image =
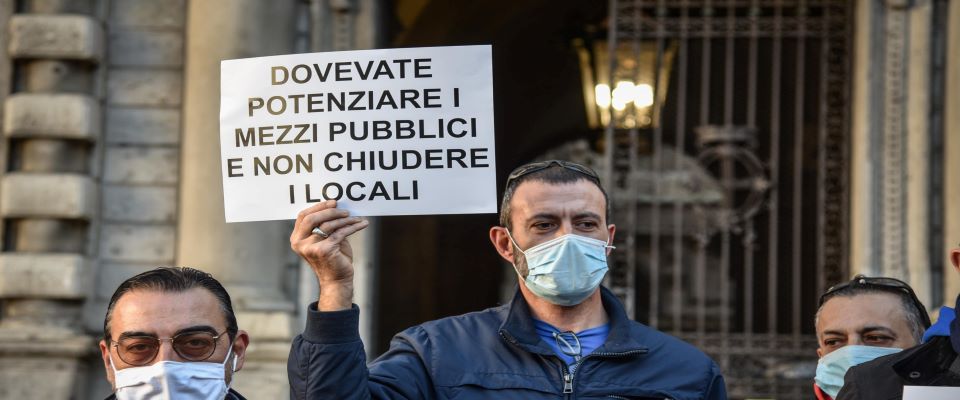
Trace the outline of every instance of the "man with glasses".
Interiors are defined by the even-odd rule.
[[[617,297],[599,285],[607,271],[606,257],[612,249],[615,226],[609,223],[609,201],[595,172],[583,165],[555,160],[523,165],[509,174],[501,206],[500,225],[490,228],[489,237],[499,255],[511,264],[520,284],[511,303],[474,313],[424,323],[395,336],[388,351],[367,366],[358,331],[359,308],[352,304],[353,284],[352,250],[346,237],[366,227],[368,221],[350,216],[330,200],[301,211],[291,235],[291,247],[310,264],[320,283],[319,302],[310,304],[306,330],[294,340],[288,363],[292,399],[451,399],[663,398],[676,399],[726,399],[725,386],[716,364],[694,347],[629,319]]]
[[[115,393],[107,399],[138,399],[243,400],[242,396],[229,388],[233,374],[241,369],[249,338],[246,332],[238,329],[230,298],[223,286],[209,274],[192,268],[158,268],[129,278],[118,287],[109,302],[104,323],[104,337],[99,344],[108,379],[112,385]]]
[[[904,386],[960,386],[960,320],[954,319],[955,311],[945,307],[941,311],[937,323],[923,336],[923,344],[896,354],[876,359],[851,368],[845,376],[843,387],[837,396],[837,400],[860,399],[902,399]],[[960,273],[960,245],[949,252],[949,257],[955,269]],[[960,307],[960,295],[956,300],[957,307]]]
[[[819,344],[817,353],[820,358],[816,372],[814,389],[817,400],[827,400],[835,398],[843,385],[844,375],[851,366],[882,356],[895,353],[918,344],[926,328],[931,324],[925,308],[908,284],[896,279],[858,275],[851,280],[831,287],[821,296],[815,320],[815,327]]]

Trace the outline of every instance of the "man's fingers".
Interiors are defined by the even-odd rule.
[[[346,210],[331,208],[326,208],[304,216],[295,226],[291,238],[297,241],[308,238],[312,233],[313,228],[321,225],[326,222],[334,220],[342,219],[350,215]],[[320,228],[326,232],[329,233],[326,229]]]
[[[327,239],[332,244],[338,244],[350,235],[365,228],[369,225],[369,221],[365,219],[360,219],[359,221],[351,223],[342,227],[331,233]]]
[[[328,200],[326,201],[320,202],[300,211],[297,216],[296,223],[299,223],[307,216],[318,211],[329,208],[332,208],[336,206],[336,200]]]
[[[304,219],[309,215],[320,210],[332,207],[331,201],[325,201],[313,205],[300,211],[297,216],[293,229],[290,236],[291,244],[301,239],[300,233],[304,225]]]
[[[327,235],[329,236],[336,232],[339,229],[345,226],[356,223],[361,221],[361,218],[357,217],[347,217],[343,218],[325,221],[316,226]]]

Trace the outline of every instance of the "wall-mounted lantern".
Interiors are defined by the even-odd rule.
[[[655,40],[637,42],[631,41],[619,43],[616,52],[613,79],[610,78],[611,66],[610,50],[606,39],[586,39],[578,38],[573,41],[579,57],[582,75],[583,89],[588,123],[592,129],[601,129],[612,122],[619,129],[646,128],[655,126],[660,122],[656,111],[666,98],[670,70],[676,50],[676,43],[671,41],[661,41],[658,52],[658,44]]]

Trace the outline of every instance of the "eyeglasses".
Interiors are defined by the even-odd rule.
[[[545,161],[535,162],[520,166],[513,170],[508,176],[505,186],[508,189],[513,181],[526,175],[546,169],[554,165],[582,174],[599,183],[600,178],[593,170],[583,165],[567,161],[559,160],[549,160]]]
[[[124,336],[115,342],[114,346],[120,359],[131,366],[142,366],[150,363],[155,359],[159,351],[161,341],[170,341],[175,352],[182,358],[189,361],[203,361],[209,359],[216,350],[218,339],[224,335],[226,331],[217,335],[204,331],[184,332],[169,338],[159,338],[151,336]]]
[[[582,351],[581,344],[576,334],[571,331],[567,331],[565,332],[554,332],[552,333],[557,345],[563,354],[573,357],[575,361],[579,361],[582,355]]]
[[[865,287],[874,288],[891,292],[898,294],[905,294],[918,313],[925,328],[929,327],[931,323],[926,309],[913,290],[908,284],[900,280],[894,278],[880,277],[867,277],[861,274],[857,274],[852,280],[832,286],[820,297],[818,306],[822,306],[830,298],[837,292],[849,287]]]

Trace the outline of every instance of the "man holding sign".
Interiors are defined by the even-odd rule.
[[[358,331],[359,308],[353,304],[353,252],[346,238],[367,226],[368,222],[337,208],[334,201],[323,202],[300,212],[291,236],[291,247],[310,264],[320,283],[319,301],[310,305],[306,330],[294,340],[288,363],[292,399],[404,398],[408,399],[489,398],[506,399],[611,398],[726,399],[725,384],[716,364],[694,347],[629,319],[616,296],[599,285],[608,268],[606,262],[616,229],[608,221],[609,201],[596,173],[582,165],[554,160],[523,165],[510,173],[501,205],[500,226],[492,227],[488,233],[496,251],[515,268],[520,287],[510,304],[474,313],[432,321],[406,330],[395,336],[388,351],[367,366]]]

